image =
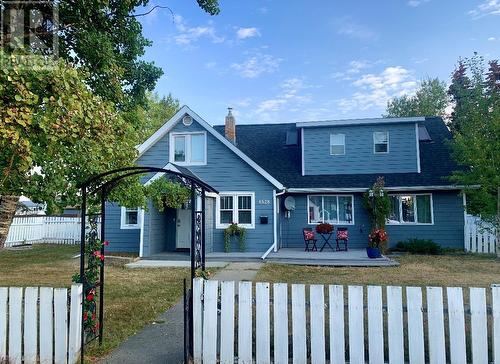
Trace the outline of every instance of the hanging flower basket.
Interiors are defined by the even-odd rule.
[[[334,228],[333,225],[332,225],[328,223],[321,223],[316,226],[316,232],[318,232],[320,234],[330,234],[332,233]]]

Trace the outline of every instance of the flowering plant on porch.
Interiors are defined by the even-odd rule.
[[[227,227],[224,231],[224,248],[226,252],[229,252],[231,247],[231,239],[234,235],[238,237],[239,246],[241,252],[245,250],[245,244],[246,230],[244,227],[240,227],[237,223],[233,223]]]
[[[316,231],[320,234],[328,234],[332,233],[334,228],[333,225],[332,225],[328,223],[321,223],[316,226]]]
[[[388,239],[388,235],[384,229],[375,229],[369,234],[368,238],[369,242],[369,247],[374,248],[378,248],[382,245],[386,243]]]

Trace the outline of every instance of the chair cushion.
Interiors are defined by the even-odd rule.
[[[337,239],[342,240],[348,240],[348,231],[346,230],[337,230]]]
[[[307,240],[313,240],[315,239],[315,235],[313,231],[304,230],[303,233],[304,231],[304,239]]]

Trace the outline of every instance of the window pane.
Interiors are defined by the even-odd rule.
[[[251,218],[251,211],[239,211],[238,214],[238,223],[241,224],[250,224],[252,223]]]
[[[345,153],[345,135],[343,134],[331,134],[330,137],[330,153],[333,155],[341,155]]]
[[[402,214],[403,222],[415,222],[414,209],[414,197],[412,196],[401,196],[401,202]]]
[[[341,155],[345,154],[345,146],[343,145],[331,145],[331,149],[330,153],[333,155]]]
[[[186,160],[186,151],[185,140],[186,140],[185,136],[175,136],[174,139],[174,161],[179,162],[185,162]]]
[[[220,199],[220,209],[233,209],[233,197],[231,196],[221,196]]]
[[[373,133],[374,147],[375,153],[386,153],[388,150],[388,132],[375,132]]]
[[[243,209],[246,210],[251,210],[251,196],[239,196],[238,199],[238,207],[241,211]]]
[[[220,222],[223,224],[231,224],[233,219],[233,212],[231,211],[220,211]]]
[[[430,195],[418,195],[416,196],[417,208],[417,222],[420,223],[432,223],[431,212]]]
[[[134,225],[138,224],[138,211],[126,211],[126,224],[129,225]]]
[[[388,196],[390,197],[391,205],[391,211],[389,215],[388,219],[390,223],[399,223],[400,215],[399,204],[399,200],[398,196]]]
[[[352,222],[352,197],[350,196],[340,196],[338,197],[339,205],[339,222],[350,223]]]
[[[375,152],[378,153],[386,153],[388,151],[387,144],[376,144],[375,147]]]
[[[321,208],[322,200],[321,196],[309,196],[309,221],[312,223],[320,222],[322,220],[321,215]]]
[[[194,134],[192,135],[191,136],[191,162],[204,162],[205,158],[205,135],[203,134]]]
[[[323,196],[324,204],[324,209],[323,213],[324,221],[327,222],[337,222],[337,196]]]

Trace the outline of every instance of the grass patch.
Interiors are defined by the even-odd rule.
[[[401,266],[393,267],[325,267],[265,264],[256,277],[255,281],[314,284],[368,285],[431,286],[489,287],[493,283],[500,283],[500,262],[490,255],[485,256],[471,255],[441,255],[437,256],[404,255],[391,257],[399,262]]]
[[[182,297],[182,278],[189,278],[189,269],[181,268],[139,269],[127,269],[122,266],[114,265],[105,267],[105,302],[104,343],[100,348],[95,342],[89,346],[86,353],[88,361],[94,361],[104,356],[126,339],[147,324],[153,321],[161,313],[176,303]],[[38,286],[69,287],[71,283],[71,277],[79,268],[79,260],[71,258],[79,253],[79,246],[49,245],[37,245],[30,249],[16,251],[12,250],[0,250],[0,286]]]

